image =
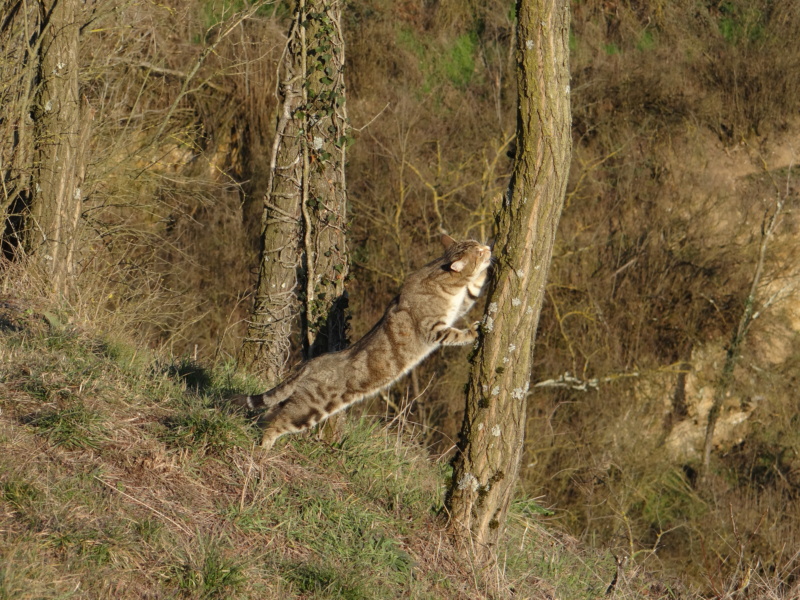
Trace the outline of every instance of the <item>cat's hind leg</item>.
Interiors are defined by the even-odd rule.
[[[281,420],[280,413],[283,412],[284,403],[281,403],[269,409],[260,416],[258,420],[258,426],[262,429],[261,448],[268,451],[272,448],[276,440],[282,435],[289,432],[282,429],[279,425]]]
[[[290,433],[296,433],[307,429],[317,424],[326,416],[322,410],[314,406],[311,402],[296,395],[282,401],[265,412],[259,420],[259,424],[263,429],[261,447],[268,450],[280,436]]]

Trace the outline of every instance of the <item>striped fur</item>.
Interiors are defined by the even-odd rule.
[[[263,429],[262,447],[270,449],[278,437],[307,429],[333,414],[386,388],[408,372],[439,346],[469,344],[477,338],[477,322],[467,329],[457,329],[452,325],[470,309],[479,295],[486,279],[491,257],[490,248],[475,241],[456,242],[448,236],[441,236],[445,251],[443,256],[410,275],[380,321],[360,340],[345,350],[320,356],[302,364],[280,385],[262,394],[232,397],[231,403],[253,410],[264,410],[259,422]]]

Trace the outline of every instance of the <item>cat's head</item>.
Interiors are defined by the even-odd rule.
[[[444,233],[440,239],[445,249],[445,268],[452,272],[461,274],[471,279],[485,272],[491,263],[491,248],[474,240],[456,241]]]

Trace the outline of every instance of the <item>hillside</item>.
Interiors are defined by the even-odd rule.
[[[229,391],[254,389],[258,383],[233,377],[222,368],[212,371],[190,361],[165,361],[147,350],[70,322],[69,312],[32,310],[26,301],[6,297],[0,300],[0,599],[53,598],[453,598],[595,598],[604,594],[616,576],[614,557],[588,550],[547,524],[549,513],[531,499],[520,498],[515,504],[498,570],[479,574],[449,542],[440,514],[448,467],[445,459],[432,459],[414,442],[413,426],[397,419],[366,418],[348,423],[342,441],[331,447],[309,435],[283,440],[268,456],[253,447],[258,433],[247,418],[221,408],[220,399]],[[646,585],[632,572],[615,584],[615,598],[677,598],[659,584]]]

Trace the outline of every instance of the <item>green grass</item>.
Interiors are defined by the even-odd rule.
[[[35,486],[21,478],[15,477],[12,475],[6,478],[0,486],[0,493],[3,500],[5,500],[13,510],[21,512],[29,510],[33,507],[35,502],[42,494]]]
[[[449,81],[456,87],[462,88],[468,86],[472,80],[475,70],[475,58],[478,42],[477,36],[471,32],[457,37],[453,40],[452,45],[448,47],[442,61],[442,70]]]
[[[657,46],[657,41],[650,30],[644,30],[640,36],[637,42],[636,46],[638,50],[645,52],[654,50]]]
[[[78,449],[99,448],[105,436],[105,427],[102,415],[79,405],[73,407],[57,410],[49,410],[30,418],[28,424],[40,434],[46,437],[51,444],[69,449]]]
[[[752,6],[747,3],[729,1],[720,3],[720,14],[718,22],[720,33],[727,43],[734,45],[746,43],[756,43],[763,40],[766,34],[765,26],[766,16],[758,7]]]
[[[196,452],[220,453],[230,448],[247,448],[252,446],[254,433],[241,419],[225,414],[214,408],[197,408],[186,414],[182,414],[170,417],[165,420],[165,430],[160,436],[169,447],[192,449]]]
[[[190,555],[186,555],[184,559],[176,564],[169,567],[166,572],[166,578],[178,591],[181,596],[188,597],[197,597],[205,599],[226,598],[234,597],[244,586],[246,579],[241,561],[232,556],[230,544],[225,544],[215,540],[200,540],[198,553]]]

